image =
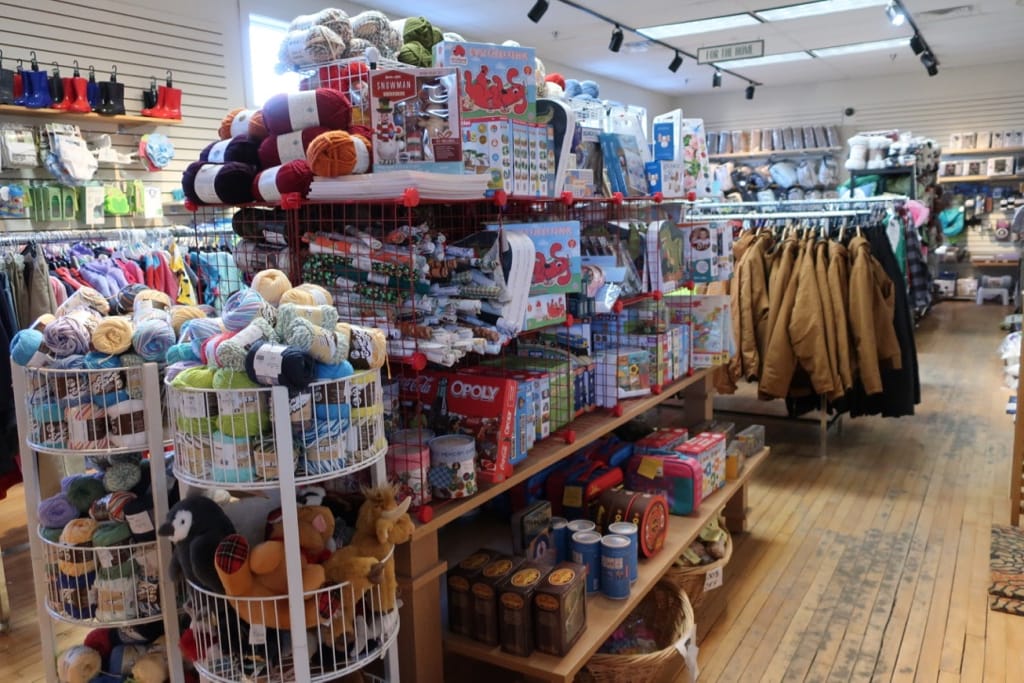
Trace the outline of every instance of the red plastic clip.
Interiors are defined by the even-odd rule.
[[[615,192],[612,197],[612,203],[617,206],[622,206],[624,198],[622,192]]]
[[[657,204],[658,204],[662,203],[663,199],[664,199],[663,194],[661,191],[654,193],[652,196],[653,201]]]
[[[194,201],[190,199],[186,199],[184,202],[184,206],[187,211],[194,213],[198,211],[198,204],[194,202]]]
[[[652,292],[652,297],[654,301],[660,301],[663,297],[664,296],[662,291],[660,290],[654,290],[656,291]]]
[[[572,206],[575,202],[575,197],[572,192],[565,191],[560,194],[560,201],[566,206]]]
[[[693,202],[697,199],[696,192],[691,190],[687,194],[687,201]]]
[[[302,195],[298,192],[286,192],[281,195],[280,204],[280,208],[288,210],[294,210],[300,208],[302,204]]]
[[[409,365],[417,372],[423,371],[427,365],[427,358],[425,354],[417,351],[413,353],[409,360]]]
[[[573,315],[571,314],[567,314],[566,317],[565,325],[566,327],[570,327],[575,324],[575,320]]]
[[[402,200],[402,205],[407,208],[412,208],[418,206],[420,202],[420,196],[417,188],[407,188],[403,191]]]
[[[493,196],[496,205],[503,208],[507,206],[508,201],[508,197],[507,193],[503,190],[496,190]]]

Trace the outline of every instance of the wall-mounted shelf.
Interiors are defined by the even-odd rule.
[[[1024,175],[997,175],[993,176],[985,175],[973,175],[969,176],[947,176],[938,178],[938,183],[945,184],[979,182],[1011,182],[1024,180]]]
[[[183,121],[179,119],[168,119],[126,114],[122,115],[105,116],[95,113],[78,113],[48,108],[41,108],[37,109],[13,105],[0,105],[0,116],[13,116],[52,119],[56,120],[77,121],[81,120],[110,122],[128,126],[169,126],[182,125]]]
[[[943,150],[942,156],[998,156],[1008,154],[1024,153],[1024,147],[1012,147],[977,149]]]
[[[829,154],[841,151],[843,148],[839,146],[833,147],[820,147],[789,150],[782,150],[721,154],[709,155],[709,160],[714,161],[721,161],[745,159],[758,158],[766,158],[774,156],[782,158],[790,156],[798,156],[824,154]]]

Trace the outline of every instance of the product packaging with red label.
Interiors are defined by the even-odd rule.
[[[674,454],[676,447],[687,441],[689,435],[687,428],[664,428],[657,430],[635,442],[634,448],[635,454]]]
[[[681,445],[676,449],[678,453],[692,457],[699,462],[703,470],[703,498],[707,498],[716,490],[724,486],[726,482],[726,467],[725,463],[726,449],[726,436],[718,433],[703,432]]]
[[[684,515],[691,514],[698,509],[703,498],[704,484],[703,468],[696,459],[677,454],[671,455],[634,455],[627,466],[626,485],[633,490],[650,493],[659,493],[666,496],[671,514]]]

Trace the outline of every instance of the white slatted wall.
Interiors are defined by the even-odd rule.
[[[62,76],[72,76],[72,60],[78,60],[84,77],[89,64],[96,66],[97,81],[108,78],[111,65],[117,65],[118,80],[125,84],[126,113],[137,115],[142,106],[142,93],[154,75],[162,86],[166,69],[173,72],[174,86],[183,90],[182,105],[183,125],[162,127],[156,118],[151,126],[128,127],[96,119],[78,120],[71,116],[59,120],[79,124],[86,139],[101,133],[111,134],[114,145],[121,153],[136,150],[141,136],[154,130],[166,134],[176,147],[175,160],[162,172],[150,173],[135,165],[116,169],[101,168],[96,175],[98,180],[137,179],[160,187],[165,203],[165,220],[108,219],[106,227],[151,227],[188,221],[172,203],[171,192],[180,186],[181,172],[215,136],[221,119],[230,106],[227,86],[225,44],[237,44],[237,39],[225,41],[225,20],[175,15],[167,11],[137,7],[107,0],[36,0],[30,4],[11,0],[0,0],[0,43],[6,68],[14,68],[16,58],[28,59],[30,49],[36,51],[41,68],[50,68],[52,60],[60,63]],[[73,222],[45,222],[0,219],[0,229],[15,231],[85,227]],[[44,168],[30,169],[6,169],[0,173],[0,180],[53,179]],[[13,122],[38,125],[50,119],[0,116],[0,123]]]

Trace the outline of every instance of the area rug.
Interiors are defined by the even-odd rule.
[[[991,584],[989,589],[991,609],[1017,615],[1024,616],[1024,530],[1018,527],[1003,525],[993,525],[991,539],[990,562],[990,572]]]

